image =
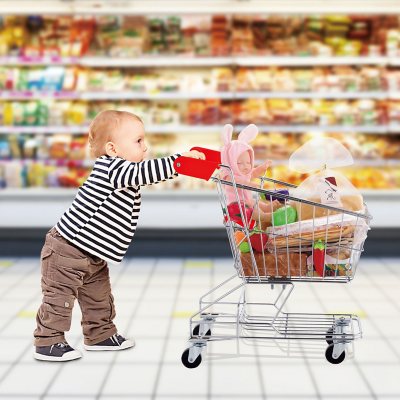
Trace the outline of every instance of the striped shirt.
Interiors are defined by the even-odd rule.
[[[155,184],[178,176],[173,166],[173,162],[180,154],[176,154],[168,157],[148,160],[136,163],[128,161],[118,157],[111,157],[104,155],[96,159],[93,170],[84,184],[80,187],[72,204],[65,212],[57,223],[56,228],[61,235],[76,246],[109,262],[116,263],[121,262],[128,248],[136,230],[141,204],[141,186]]]

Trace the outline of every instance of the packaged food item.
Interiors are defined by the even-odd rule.
[[[229,22],[226,16],[222,15],[213,15],[211,25],[211,51],[214,56],[225,56],[229,54],[230,48],[229,26]]]
[[[74,160],[83,160],[86,158],[87,150],[87,136],[73,136],[71,139],[69,153],[69,159]]]
[[[253,46],[256,52],[265,52],[268,48],[267,44],[268,36],[268,26],[267,21],[265,17],[259,16],[261,17],[255,17],[253,20],[251,28],[252,28]]]
[[[334,210],[303,203],[299,201],[294,201],[290,204],[297,209],[298,220],[311,220],[321,217],[341,213],[340,209],[352,211],[361,211],[363,208],[363,200],[362,196],[356,188],[352,185],[350,181],[337,171],[330,168],[347,166],[353,164],[353,159],[349,151],[339,142],[332,138],[322,138],[308,141],[292,154],[289,160],[289,167],[295,171],[309,173],[316,170],[320,171],[311,175],[306,179],[296,188],[291,191],[291,195],[300,199],[308,200],[325,206],[329,206],[339,209]]]
[[[48,141],[49,147],[49,154],[50,158],[55,159],[68,159],[69,155],[71,140],[71,135],[56,134],[50,137]]]
[[[244,276],[281,277],[293,277],[308,276],[309,274],[307,264],[307,255],[299,253],[280,254],[268,253],[262,253],[240,253],[240,259]],[[253,265],[253,259],[252,255],[254,258],[257,270],[256,271]]]
[[[232,21],[232,53],[240,55],[244,53],[244,55],[253,53],[253,31],[251,25],[252,18],[247,16],[242,16],[234,15]]]

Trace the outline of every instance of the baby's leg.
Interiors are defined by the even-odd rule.
[[[101,342],[117,333],[117,330],[113,322],[115,315],[114,299],[111,293],[111,289],[107,262],[97,257],[93,256],[88,258],[90,263],[89,270],[89,274],[85,277],[83,286],[79,289],[78,300],[82,313],[82,321],[81,323],[83,331],[85,345],[92,345]]]
[[[271,225],[272,217],[272,213],[262,211],[259,207],[255,207],[252,214],[251,218],[256,221],[256,223],[261,225],[263,227],[269,226]]]
[[[53,252],[45,245],[44,249],[49,251],[49,253],[42,253],[42,273],[41,284],[43,296],[42,303],[37,313],[36,320],[37,326],[34,332],[34,345],[39,347],[48,346],[59,343],[65,342],[65,332],[70,330],[72,315],[72,311],[74,303],[80,283],[76,273],[71,270],[65,269],[57,263],[57,255]]]

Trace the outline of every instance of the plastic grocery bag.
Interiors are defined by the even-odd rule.
[[[301,183],[296,189],[292,190],[291,195],[298,198],[308,200],[322,205],[316,206],[294,201],[291,205],[295,207],[299,220],[306,220],[334,214],[341,213],[340,211],[325,208],[322,206],[329,206],[350,211],[362,211],[363,207],[363,198],[359,191],[355,188],[349,180],[337,171],[327,169],[310,176]]]
[[[311,173],[311,172],[328,168],[336,168],[351,165],[354,163],[353,157],[346,147],[336,139],[322,137],[309,140],[295,151],[292,154],[289,159],[289,168],[300,173]]]
[[[320,171],[305,179],[299,186],[291,191],[291,196],[301,199],[308,200],[322,205],[317,206],[295,201],[290,205],[295,206],[299,220],[303,220],[314,219],[319,217],[341,213],[341,210],[336,210],[328,209],[322,206],[328,206],[351,211],[363,211],[363,198],[360,193],[346,177],[339,172],[331,169],[335,167],[341,167],[353,164],[353,159],[349,151],[338,141],[332,138],[321,138],[308,141],[291,155],[289,162],[289,167],[303,173],[309,173],[316,170]]]

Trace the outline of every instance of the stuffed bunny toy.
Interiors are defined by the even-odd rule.
[[[250,186],[254,186],[250,181],[264,174],[272,162],[268,161],[254,169],[254,153],[253,148],[248,144],[255,139],[258,133],[257,125],[251,124],[244,128],[240,133],[237,140],[232,140],[233,126],[227,123],[223,128],[222,137],[223,146],[221,150],[221,163],[230,166],[236,183]],[[252,207],[254,203],[251,191],[249,190],[238,189],[239,195],[239,199]],[[237,200],[235,189],[227,185],[226,190],[227,200],[228,204]],[[228,172],[224,174],[223,180],[232,180]]]

